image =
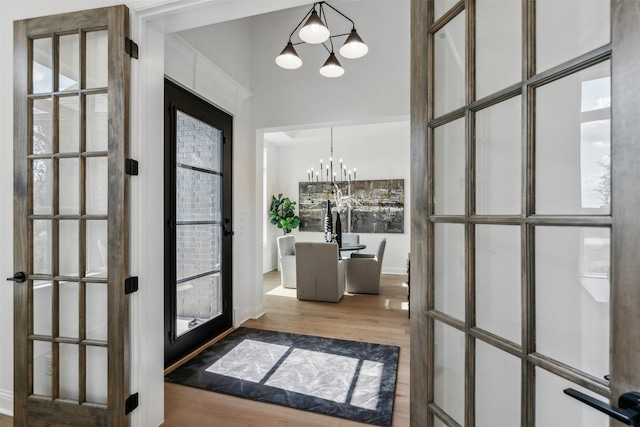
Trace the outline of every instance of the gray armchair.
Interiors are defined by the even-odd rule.
[[[297,299],[302,300],[333,302],[339,302],[344,294],[345,286],[345,261],[339,259],[338,244],[331,242],[297,242],[295,246],[296,256],[296,267]]]
[[[346,271],[346,289],[348,293],[354,293],[379,294],[382,262],[387,239],[383,238],[380,243],[376,254],[352,254],[348,261]]]
[[[281,236],[277,238],[278,258],[278,264],[281,274],[281,286],[288,288],[296,288],[296,264],[295,241],[294,236]]]

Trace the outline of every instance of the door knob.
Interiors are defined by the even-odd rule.
[[[618,402],[619,409],[597,399],[571,388],[566,388],[564,393],[594,408],[619,421],[632,426],[640,426],[640,392],[629,392],[624,394],[619,397]]]
[[[13,281],[18,283],[22,283],[25,282],[27,277],[25,273],[23,272],[16,272],[13,277],[11,277],[7,278],[7,281]]]

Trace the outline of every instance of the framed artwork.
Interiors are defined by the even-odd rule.
[[[404,233],[404,179],[391,179],[389,180],[361,180],[348,182],[344,181],[336,183],[342,194],[352,200],[351,207],[344,210],[340,214],[344,232],[361,233]],[[335,218],[336,210],[334,196],[335,188],[332,182],[299,182],[299,201],[300,231],[308,231],[323,232],[327,200],[331,200],[332,211]]]

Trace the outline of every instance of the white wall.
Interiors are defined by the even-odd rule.
[[[280,168],[279,148],[265,141],[263,146],[267,151],[267,159],[268,163],[267,170],[267,192],[266,196],[267,202],[267,207],[258,212],[258,215],[263,214],[267,225],[262,232],[266,232],[267,241],[263,248],[263,273],[270,271],[277,267],[277,248],[275,244],[276,238],[283,234],[276,226],[271,225],[268,215],[266,211],[270,207],[271,199],[273,195],[277,196],[280,192],[279,175],[277,172]]]
[[[334,127],[334,170],[338,170],[339,159],[343,159],[348,169],[357,168],[357,179],[362,180],[393,179],[405,179],[404,186],[407,196],[410,186],[409,123],[405,121],[396,122]],[[317,171],[320,167],[319,160],[323,159],[326,166],[330,153],[330,129],[326,128],[321,130],[327,137],[317,142],[301,142],[277,147],[277,160],[280,167],[269,167],[277,176],[278,187],[273,194],[281,193],[299,203],[299,182],[307,182],[307,171],[313,166]],[[383,237],[388,239],[383,260],[383,273],[392,274],[406,274],[406,262],[409,250],[410,202],[409,197],[405,197],[405,230],[404,234],[390,233],[360,233],[360,241],[368,247],[361,252],[374,253]],[[295,229],[292,233],[298,241],[324,241],[323,232],[311,232]],[[280,230],[267,221],[266,226],[271,230],[276,230],[276,237],[281,235]],[[275,252],[275,238],[270,245]],[[275,260],[272,260],[271,269],[276,268]]]
[[[225,22],[214,25],[196,28],[192,30],[180,32],[178,35],[227,74],[233,77],[238,83],[246,88],[250,87],[251,58],[249,52],[251,40],[250,18]]]

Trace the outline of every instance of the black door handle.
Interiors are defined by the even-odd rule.
[[[13,281],[18,283],[22,283],[26,281],[27,277],[25,273],[23,272],[18,272],[13,275],[15,276],[5,279],[8,281]]]
[[[232,221],[228,218],[225,218],[224,223],[222,227],[224,236],[232,236],[234,235],[234,231],[231,231],[227,229],[227,225]]]
[[[564,389],[564,393],[594,408],[619,421],[632,426],[640,426],[640,392],[629,392],[620,396],[618,400],[618,408],[571,388]]]

